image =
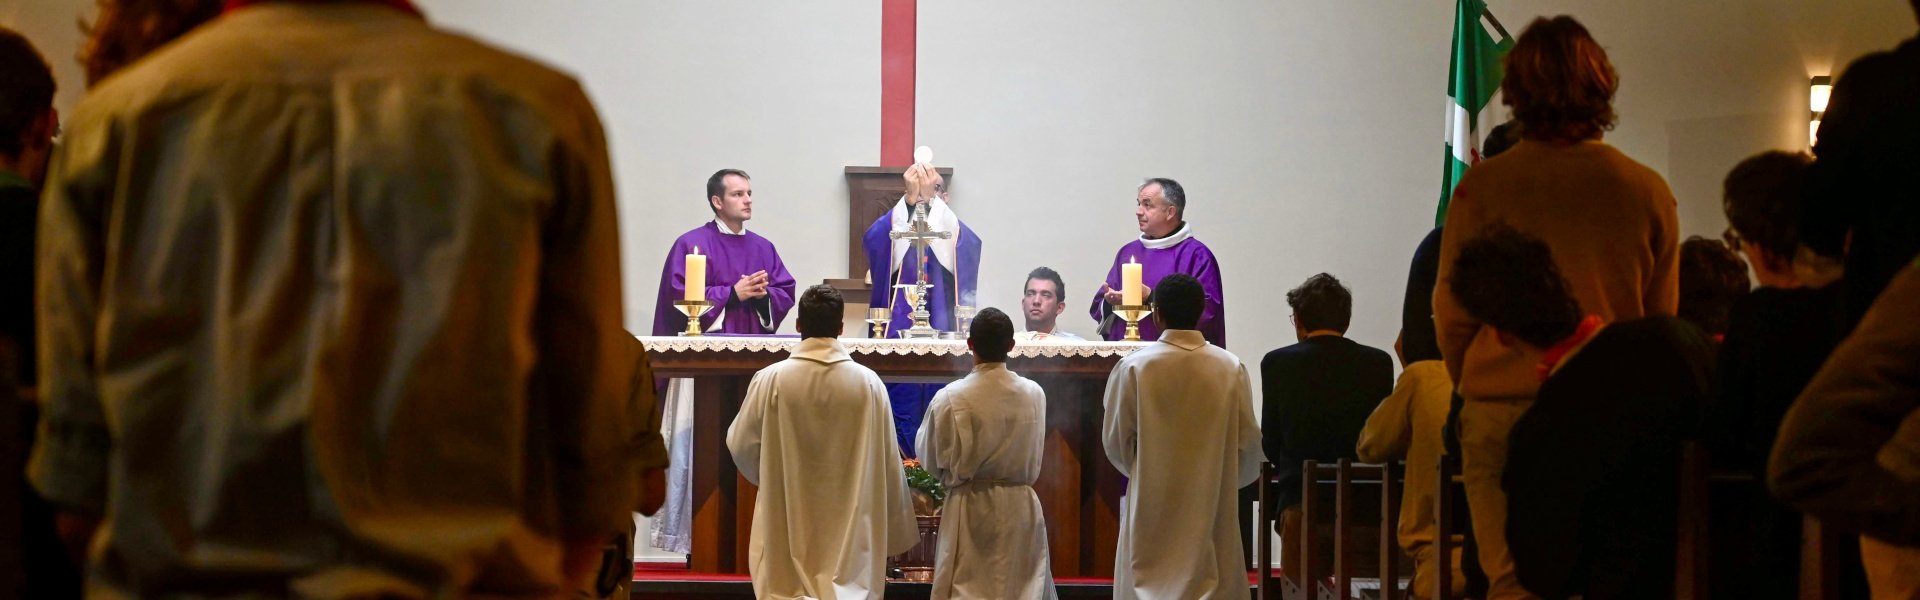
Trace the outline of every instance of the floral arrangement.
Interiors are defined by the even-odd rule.
[[[930,515],[937,514],[946,497],[946,491],[940,481],[922,466],[919,460],[912,458],[906,458],[902,461],[908,486],[915,492],[915,514]]]

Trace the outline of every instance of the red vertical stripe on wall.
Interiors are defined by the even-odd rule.
[[[880,165],[911,165],[914,145],[916,58],[917,0],[882,0]]]

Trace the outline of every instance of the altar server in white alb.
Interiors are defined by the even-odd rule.
[[[1122,501],[1120,534],[1116,551],[1114,598],[1246,598],[1248,590],[1237,515],[1238,490],[1256,479],[1263,459],[1260,431],[1254,418],[1249,372],[1236,356],[1208,342],[1197,327],[1207,298],[1199,281],[1180,273],[1163,278],[1153,294],[1153,318],[1163,329],[1159,341],[1120,360],[1105,387],[1103,437],[1106,454],[1118,471],[1129,478],[1129,487]]]
[[[837,339],[842,330],[843,300],[834,288],[818,284],[801,296],[796,324],[803,339],[790,358],[755,373],[737,417],[728,430],[727,445],[740,474],[758,486],[748,561],[757,598],[841,600],[884,596],[887,557],[910,549],[919,541],[883,382],[873,371],[854,362]]]
[[[1006,358],[1015,345],[1013,324],[1006,312],[986,307],[971,322],[969,343],[976,364],[971,374],[937,392],[917,436],[917,454],[923,466],[949,490],[942,514],[931,598],[1057,598],[1050,572],[1045,522],[1039,498],[1032,487],[1041,470],[1046,421],[1046,397],[1039,385],[1007,369]]]

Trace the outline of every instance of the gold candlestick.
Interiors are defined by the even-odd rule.
[[[681,300],[673,302],[677,310],[689,318],[686,330],[678,335],[688,337],[697,337],[703,335],[700,326],[700,317],[712,308],[712,303],[704,300]]]
[[[884,339],[887,335],[887,329],[890,324],[892,317],[890,308],[869,308],[867,322],[870,326],[871,330],[870,338],[877,339]]]
[[[1123,339],[1125,341],[1137,342],[1141,340],[1139,332],[1138,323],[1153,312],[1151,305],[1120,305],[1115,307],[1115,313],[1125,321],[1127,325]]]

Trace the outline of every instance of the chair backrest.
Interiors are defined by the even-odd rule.
[[[1393,465],[1355,463],[1342,459],[1332,464],[1305,461],[1302,471],[1302,533],[1300,574],[1288,574],[1288,579],[1317,598],[1350,598],[1357,578],[1379,578],[1383,598],[1390,599],[1398,594],[1400,563],[1406,559],[1394,541],[1398,523],[1399,478],[1404,476],[1404,468],[1395,469]]]

